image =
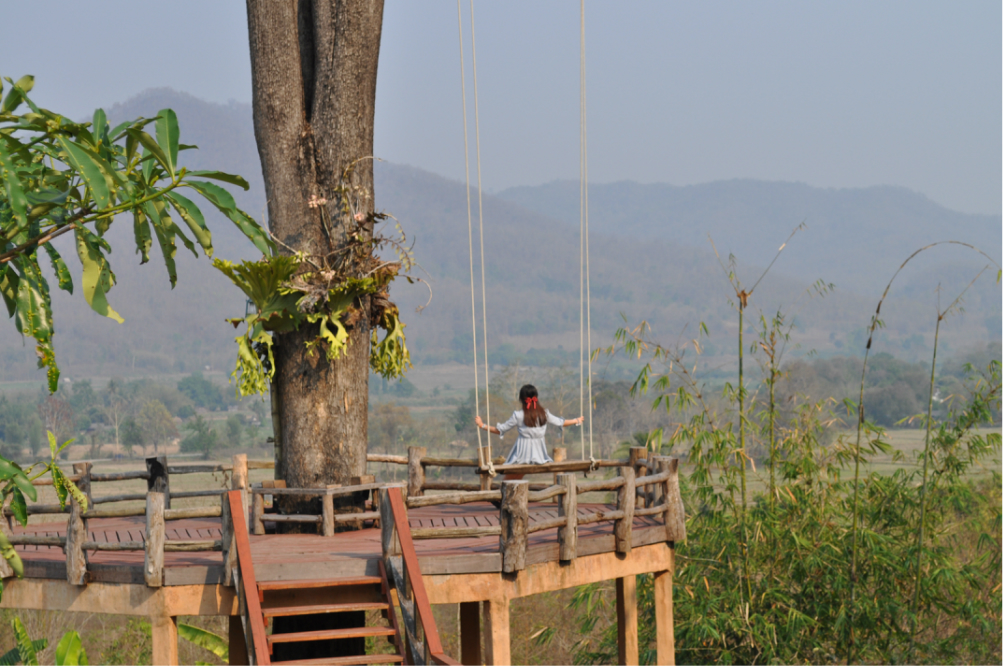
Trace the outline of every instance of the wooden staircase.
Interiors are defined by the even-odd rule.
[[[233,581],[237,591],[249,660],[253,664],[395,664],[408,662],[383,562],[379,562],[380,575],[258,582],[255,578],[247,530],[239,491],[230,492],[229,500],[236,554]],[[315,644],[299,652],[322,654],[334,651],[331,641],[355,639],[355,646],[342,644],[337,652],[358,652],[347,655],[273,660],[273,655],[281,654],[288,644]],[[365,638],[387,638],[392,648],[384,654],[365,654]],[[291,626],[300,623],[321,625],[356,624],[362,625],[288,631]],[[279,618],[288,618],[282,633],[268,633],[268,626]],[[365,626],[365,619],[372,611],[380,611],[381,619],[376,626]],[[342,613],[348,622],[325,622],[323,617]]]

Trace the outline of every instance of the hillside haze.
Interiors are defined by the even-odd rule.
[[[900,189],[824,190],[797,184],[731,181],[681,188],[663,184],[616,183],[590,186],[592,346],[607,345],[616,326],[646,318],[661,341],[693,338],[701,320],[711,328],[707,352],[722,367],[732,362],[736,319],[726,276],[706,239],[711,234],[723,256],[736,254],[735,271],[749,288],[794,226],[806,219],[809,227],[796,236],[752,298],[750,321],[783,307],[799,320],[798,342],[823,354],[860,353],[877,296],[903,258],[935,232],[989,246],[999,254],[1000,217],[962,215],[942,208],[919,195]],[[150,265],[138,266],[127,219],[109,234],[118,282],[108,299],[127,321],[122,326],[92,313],[81,297],[54,292],[57,356],[65,373],[71,377],[183,373],[207,367],[229,372],[235,360],[234,329],[223,320],[244,314],[244,296],[205,260],[178,249],[178,287],[171,291],[159,254],[152,252]],[[488,337],[492,362],[577,363],[579,341],[579,281],[578,183],[553,183],[484,196]],[[472,359],[466,186],[409,166],[376,164],[376,206],[397,216],[411,240],[433,295],[430,305],[416,314],[429,297],[425,285],[395,284],[390,295],[400,304],[416,364]],[[239,204],[256,218],[263,215],[265,200],[249,105],[208,103],[171,90],[157,88],[108,109],[110,122],[153,114],[167,106],[178,112],[182,141],[201,147],[184,153],[184,164],[193,168],[217,168],[246,176],[251,190],[234,192]],[[910,358],[925,353],[931,341],[938,283],[945,294],[960,290],[983,265],[960,252],[931,253],[900,278],[883,313],[887,326],[879,337],[880,349]],[[941,335],[955,349],[1000,337],[999,288],[985,278],[966,295],[967,312],[951,319]],[[0,331],[0,378],[41,380],[31,345],[23,345],[11,325]],[[254,259],[256,251],[225,218],[204,206],[219,257]],[[838,285],[824,300],[806,298],[805,288],[817,278]],[[68,262],[79,285],[79,265],[73,258]]]

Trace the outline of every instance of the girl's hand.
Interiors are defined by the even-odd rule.
[[[484,428],[484,424],[480,416],[475,416],[475,423],[477,427],[482,429]]]

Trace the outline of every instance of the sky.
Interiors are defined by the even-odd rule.
[[[1003,69],[1002,10],[999,1],[819,2],[606,2],[586,1],[588,167],[591,183],[631,180],[682,185],[737,178],[803,182],[818,187],[902,186],[922,193],[937,203],[962,212],[1000,214],[1003,194]],[[36,75],[35,101],[62,114],[82,118],[149,88],[167,86],[213,102],[250,102],[251,84],[244,3],[233,0],[152,2],[129,0],[51,1],[41,5],[0,0],[4,29],[0,74],[15,78],[27,73]],[[485,192],[579,177],[579,3],[567,0],[486,2],[475,1],[482,180]],[[386,160],[416,166],[460,181],[464,178],[462,103],[456,3],[441,0],[386,0],[378,80],[375,153]],[[462,0],[472,178],[477,183],[469,0]]]

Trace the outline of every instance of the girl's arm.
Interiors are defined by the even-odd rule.
[[[566,427],[580,424],[584,422],[584,415],[575,419],[568,419],[564,420],[563,426]]]
[[[501,434],[497,427],[484,424],[482,420],[479,416],[475,416],[475,423],[477,427],[488,431],[495,434]]]

